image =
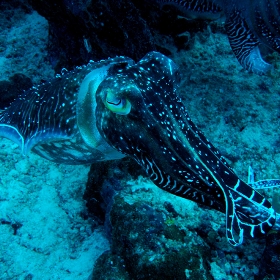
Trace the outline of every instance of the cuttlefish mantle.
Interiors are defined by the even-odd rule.
[[[96,128],[95,117],[95,112],[96,104],[95,93],[100,83],[109,75],[116,73],[125,66],[134,63],[131,59],[123,57],[115,58],[97,62],[90,62],[87,66],[78,67],[74,70],[57,76],[51,81],[41,85],[32,87],[30,90],[26,91],[16,100],[12,103],[10,107],[0,114],[0,135],[12,140],[20,146],[23,154],[27,154],[30,150],[49,160],[66,164],[81,164],[90,163],[100,160],[116,159],[124,157],[118,152],[104,141]]]

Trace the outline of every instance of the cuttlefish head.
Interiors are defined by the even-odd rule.
[[[190,119],[180,97],[176,91],[180,81],[180,74],[176,65],[171,59],[157,52],[151,52],[136,64],[128,67],[117,74],[106,78],[100,85],[97,91],[97,108],[96,113],[97,127],[104,138],[108,143],[122,153],[134,158],[146,171],[155,184],[168,191],[210,206],[223,212],[225,205],[222,189],[214,187],[215,183],[200,157],[205,157],[212,145],[200,135]],[[191,186],[190,191],[186,192],[187,186]],[[180,188],[183,183],[185,187]]]
[[[132,157],[142,165],[146,165],[142,161],[148,158],[161,159],[164,163],[162,156],[167,157],[164,145],[170,141],[170,136],[177,122],[174,118],[174,114],[173,110],[177,110],[182,104],[175,93],[180,77],[178,72],[178,68],[172,60],[157,52],[153,52],[148,54],[140,61],[136,64],[125,69],[116,75],[106,78],[101,84],[97,92],[97,108],[96,112],[97,126],[103,136],[107,142],[121,152]]]
[[[99,86],[96,95],[96,120],[97,128],[106,142],[120,152],[133,158],[143,167],[150,178],[157,186],[171,193],[210,207],[226,214],[226,233],[228,241],[235,246],[242,244],[243,234],[253,237],[265,234],[275,224],[275,212],[267,200],[243,181],[239,179],[220,154],[196,127],[190,119],[178,93],[176,92],[180,79],[178,68],[173,61],[159,53],[153,52],[148,54],[136,64],[125,67],[116,74],[106,77]]]

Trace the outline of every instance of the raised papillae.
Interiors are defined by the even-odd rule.
[[[151,180],[160,188],[175,195],[194,201],[225,213],[226,217],[226,233],[229,243],[235,246],[241,244],[244,236],[256,237],[265,234],[273,227],[278,229],[279,216],[272,207],[269,201],[237,176],[217,150],[193,124],[177,91],[180,81],[179,69],[171,59],[157,52],[151,52],[137,63],[126,57],[119,57],[98,62],[93,62],[58,77],[48,83],[32,88],[12,103],[10,107],[0,114],[0,135],[8,138],[18,143],[24,154],[30,150],[52,161],[69,164],[82,164],[105,160],[117,159],[127,156],[131,157],[142,166]]]

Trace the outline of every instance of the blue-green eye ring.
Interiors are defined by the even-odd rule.
[[[127,98],[119,98],[115,96],[114,95],[111,90],[107,90],[106,100],[105,105],[109,110],[117,114],[123,115],[127,115],[130,112],[131,108],[131,104]]]

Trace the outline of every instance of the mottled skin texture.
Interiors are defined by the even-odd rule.
[[[259,45],[263,44],[275,51],[280,52],[280,0],[193,0],[157,0],[157,2],[164,4],[170,4],[179,7],[182,12],[188,13],[192,12],[198,17],[203,18],[203,14],[219,14],[222,10],[226,17],[226,21],[225,25],[230,44],[237,59],[244,68],[249,71],[261,75],[266,73],[273,67],[262,59],[259,49]]]
[[[130,156],[146,170],[148,176],[159,187],[168,192],[210,207],[226,214],[226,233],[229,243],[235,246],[242,243],[244,234],[255,237],[266,233],[275,224],[276,214],[270,203],[256,191],[238,178],[215,147],[199,132],[188,116],[186,109],[176,91],[180,81],[178,68],[173,61],[159,53],[153,52],[148,54],[136,64],[128,58],[122,57],[89,64],[67,73],[40,87],[35,87],[26,92],[5,111],[0,114],[0,135],[11,139],[18,143],[24,152],[30,150],[53,161],[71,164],[89,163],[102,160],[107,160]]]

